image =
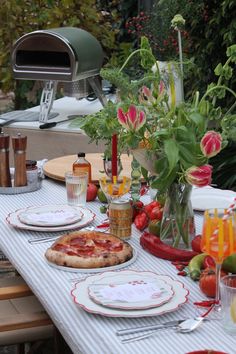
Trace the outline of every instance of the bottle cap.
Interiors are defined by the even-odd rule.
[[[85,153],[84,152],[80,152],[76,155],[79,157],[85,157]]]
[[[26,160],[26,168],[29,169],[33,168],[37,165],[37,161],[35,160]]]

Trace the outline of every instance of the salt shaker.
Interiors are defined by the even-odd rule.
[[[9,135],[5,134],[2,132],[0,135],[0,187],[11,187],[11,180],[9,164]]]
[[[27,184],[26,163],[26,154],[27,136],[22,136],[19,132],[18,135],[14,137],[12,137],[12,144],[14,152],[15,173],[14,174],[14,185],[15,187],[28,185]]]

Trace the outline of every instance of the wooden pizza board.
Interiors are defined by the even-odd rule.
[[[72,171],[72,164],[77,160],[77,155],[69,155],[50,160],[45,163],[43,169],[46,176],[59,181],[65,181],[65,172]],[[106,175],[100,171],[104,171],[102,153],[86,153],[86,159],[91,163],[92,175],[92,180],[95,184],[100,180],[98,179]],[[123,168],[121,175],[124,175],[130,177],[131,173],[131,165],[132,157],[125,154],[121,155],[121,160]]]

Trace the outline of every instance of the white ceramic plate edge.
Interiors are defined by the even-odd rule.
[[[76,210],[76,208],[68,208],[67,206],[63,205],[54,205],[56,206],[50,205],[44,205],[46,206],[34,207],[30,207],[26,208],[26,210],[19,213],[18,215],[18,219],[19,219],[21,223],[32,226],[51,227],[63,226],[72,224],[78,222],[83,218],[83,214],[81,210]],[[45,209],[49,209],[49,213],[53,208],[57,209],[61,208],[64,212],[67,209],[74,211],[74,214],[71,220],[64,220],[53,222],[48,221],[44,222],[33,220],[28,219],[27,215],[29,215],[33,213],[38,213],[42,207],[45,207]]]
[[[233,200],[236,196],[236,192],[229,190],[224,190],[213,188],[196,188],[192,190],[191,200],[193,209],[197,211],[205,211],[206,209],[210,209],[215,207],[222,208],[228,208],[231,203],[233,202]],[[208,203],[211,203],[211,198],[217,199],[222,201],[222,206],[219,204],[216,205],[214,202],[214,205]]]
[[[82,209],[83,216],[82,220],[79,221],[73,224],[55,227],[48,227],[32,226],[21,223],[18,218],[18,213],[26,209],[26,208],[17,210],[8,214],[6,218],[6,222],[11,226],[18,229],[19,229],[44,232],[58,232],[76,229],[82,228],[92,222],[96,216],[96,214],[89,209],[81,207],[78,207]],[[89,215],[85,216],[87,212]],[[87,216],[87,221],[86,219]]]
[[[107,308],[104,307],[92,302],[89,298],[87,292],[87,285],[89,285],[89,280],[93,281],[97,275],[87,277],[87,278],[76,283],[71,291],[71,295],[75,304],[76,304],[87,312],[94,314],[97,314],[108,317],[127,317],[131,318],[146,317],[161,315],[165,313],[171,312],[177,310],[181,306],[188,301],[189,291],[185,288],[183,283],[178,280],[176,280],[167,275],[157,274],[152,272],[144,271],[140,272],[136,271],[140,273],[145,273],[154,274],[160,278],[166,280],[168,283],[173,285],[175,296],[168,302],[159,307],[143,310],[123,310]],[[78,287],[80,287],[80,301],[78,301],[76,295],[76,290],[78,293]],[[137,272],[133,270],[131,271],[125,270],[122,272]],[[97,274],[98,277],[104,274]],[[119,274],[123,271],[116,273]],[[179,296],[179,300],[177,300]],[[169,306],[172,305],[172,307]]]

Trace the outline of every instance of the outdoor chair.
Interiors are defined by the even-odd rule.
[[[9,277],[4,277],[0,279],[0,346],[17,345],[18,354],[25,354],[27,347],[27,354],[31,354],[35,352],[45,340],[54,337],[53,345],[54,347],[53,353],[59,353],[57,348],[59,333],[51,320],[38,300],[32,293],[29,287],[20,276],[13,276]]]

